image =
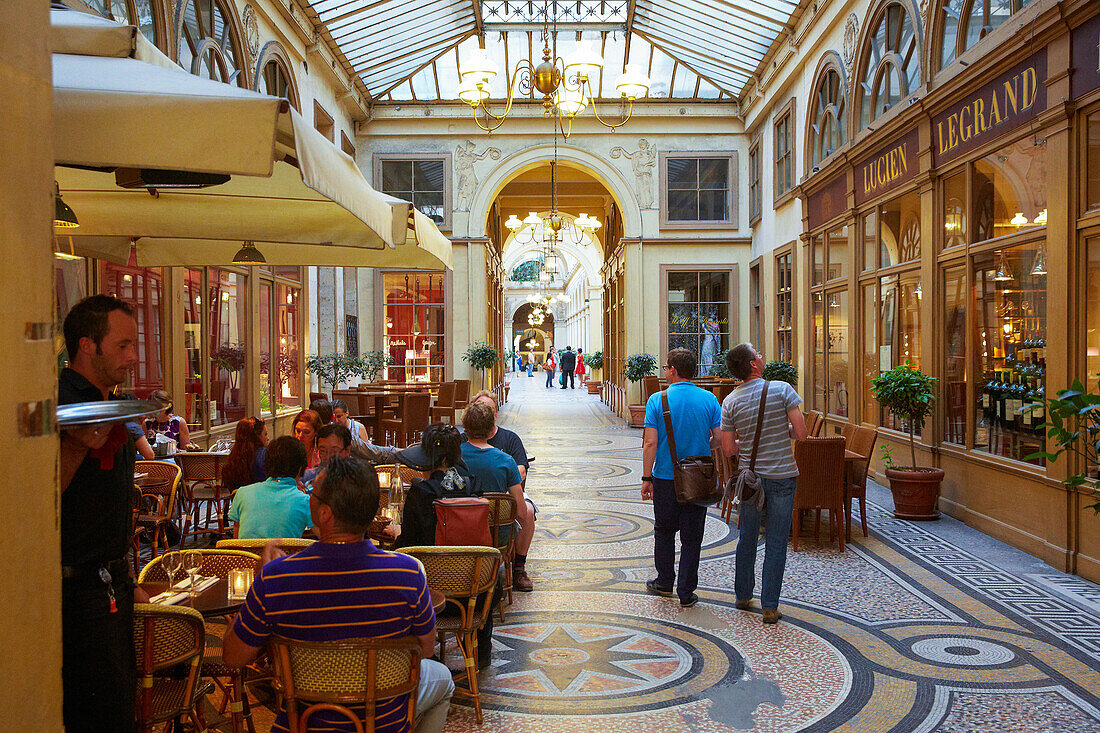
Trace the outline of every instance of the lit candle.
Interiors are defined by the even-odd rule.
[[[379,484],[381,489],[387,489],[390,487],[391,479],[391,475],[386,472],[378,474]]]
[[[236,599],[242,599],[246,597],[253,577],[254,571],[247,569],[231,569],[229,572],[229,597]]]

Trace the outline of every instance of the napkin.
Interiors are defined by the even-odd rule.
[[[190,584],[189,580],[179,584],[151,598],[149,602],[169,605],[177,603],[188,598]],[[219,577],[207,577],[195,576],[197,592],[200,593],[218,582]],[[183,592],[178,592],[174,589],[183,586]]]

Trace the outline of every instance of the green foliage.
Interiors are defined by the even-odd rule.
[[[524,261],[515,266],[510,273],[509,279],[516,282],[533,282],[538,281],[542,268],[542,261],[538,259]]]
[[[783,381],[797,388],[798,372],[797,367],[790,362],[781,360],[774,360],[767,363],[764,368],[762,375],[764,379],[775,381]]]
[[[718,355],[716,361],[711,367],[709,371],[709,375],[714,377],[721,378],[732,379],[733,375],[729,371],[726,366],[726,361],[725,357],[729,350],[725,350]]]
[[[1080,380],[1075,380],[1068,389],[1059,390],[1055,398],[1046,399],[1046,421],[1039,427],[1046,428],[1046,436],[1056,447],[1053,452],[1041,451],[1030,454],[1024,458],[1030,460],[1041,457],[1052,463],[1064,454],[1079,456],[1077,465],[1096,466],[1100,457],[1100,395],[1088,392]],[[1100,493],[1087,470],[1068,477],[1063,483],[1067,488],[1078,489],[1094,501],[1087,506],[1100,514]],[[1024,412],[1038,408],[1039,403],[1034,403],[1019,411]]]
[[[329,384],[334,391],[340,382],[346,381],[350,377],[360,374],[359,358],[342,353],[331,353],[322,355],[311,355],[306,362],[306,367],[309,372],[317,377],[322,384]]]
[[[655,373],[657,366],[657,360],[652,354],[644,353],[629,355],[624,364],[623,373],[627,380],[633,383],[641,382],[644,377]]]
[[[474,369],[483,370],[490,369],[500,358],[499,352],[485,342],[475,342],[466,351],[462,358],[465,361],[469,362]]]
[[[604,365],[604,356],[602,351],[596,351],[584,356],[585,365],[592,369],[602,369]]]
[[[210,356],[213,366],[228,373],[231,387],[235,389],[238,385],[238,378],[237,373],[245,368],[246,362],[246,355],[244,347],[239,344],[225,344],[213,351]]]
[[[895,466],[892,447],[884,443],[879,445],[881,459],[885,470],[893,469]]]
[[[385,367],[394,363],[393,356],[387,352],[380,350],[366,351],[362,356],[357,359],[358,374],[364,379],[369,382],[374,382]]]
[[[917,468],[915,450],[914,429],[923,427],[926,419],[933,411],[935,396],[933,391],[936,380],[917,369],[907,360],[904,364],[899,365],[889,371],[883,372],[872,381],[872,391],[876,400],[885,408],[908,424],[909,439],[912,461],[911,468]]]

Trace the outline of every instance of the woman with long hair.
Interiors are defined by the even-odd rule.
[[[293,429],[294,437],[301,441],[306,448],[308,457],[307,469],[316,467],[320,464],[320,460],[317,448],[317,434],[324,425],[320,416],[316,411],[306,409],[300,413],[294,418]]]
[[[234,442],[222,472],[223,485],[230,491],[234,491],[242,486],[264,481],[266,477],[263,466],[268,438],[267,426],[260,417],[247,417],[239,421],[236,426]]]

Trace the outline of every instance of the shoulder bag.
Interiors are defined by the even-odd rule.
[[[677,502],[704,505],[710,505],[715,503],[723,496],[717,480],[717,472],[713,456],[691,456],[678,460],[669,404],[666,390],[661,392],[663,413],[669,449],[672,461],[674,477],[674,484]]]
[[[759,478],[755,473],[755,467],[764,418],[770,382],[765,380],[759,405],[757,422],[752,453],[748,468],[742,467],[736,475],[730,478],[725,490],[726,495],[733,494],[733,504],[738,505],[744,504],[755,505],[758,510],[762,510],[764,505],[764,493],[761,487]]]

